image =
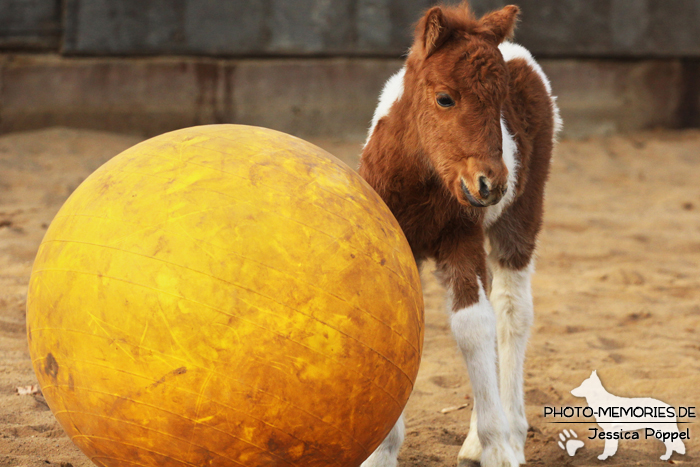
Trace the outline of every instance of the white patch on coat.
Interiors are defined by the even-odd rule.
[[[517,151],[517,146],[513,136],[508,129],[505,119],[502,116],[500,121],[502,134],[502,142],[503,160],[508,170],[507,191],[501,200],[496,204],[485,208],[484,226],[487,228],[495,222],[500,216],[505,208],[511,204],[514,198],[516,189],[518,164]]]
[[[374,114],[365,144],[366,145],[369,141],[379,120],[388,114],[393,104],[400,99],[403,93],[404,87],[405,66],[388,79],[380,95],[380,98]]]
[[[540,77],[551,99],[554,118],[554,137],[555,139],[563,127],[563,122],[561,118],[559,109],[556,103],[556,97],[552,95],[551,83],[539,64],[535,60],[530,52],[521,45],[510,42],[504,42],[499,45],[499,49],[505,61],[507,62],[514,59],[524,59],[527,63]]]
[[[538,74],[542,80],[549,95],[553,94],[550,82],[540,66],[535,60],[532,55],[527,49],[520,45],[515,43],[506,41],[499,45],[499,49],[503,57],[506,62],[516,59],[524,59],[533,70],[538,73]]]

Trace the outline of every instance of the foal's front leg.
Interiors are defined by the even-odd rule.
[[[499,395],[496,349],[496,318],[492,307],[486,296],[483,284],[486,274],[483,241],[471,246],[464,243],[477,243],[466,240],[452,248],[452,252],[445,256],[439,267],[444,271],[452,302],[451,329],[466,362],[473,391],[475,416],[473,416],[469,435],[460,451],[458,461],[458,466],[469,466],[480,461],[482,467],[515,467],[519,465],[519,460],[510,444],[510,428]],[[474,424],[478,418],[475,431]]]
[[[526,190],[508,209],[495,224],[490,227],[488,234],[491,246],[491,253],[489,257],[489,267],[493,276],[490,298],[496,312],[498,324],[498,346],[501,396],[511,430],[511,443],[521,462],[525,462],[524,449],[528,425],[526,418],[523,385],[523,370],[526,347],[534,317],[531,279],[536,241],[541,225],[543,210],[543,193],[545,173],[531,173]]]
[[[493,276],[492,289],[489,297],[497,315],[497,324],[500,388],[503,406],[510,424],[511,436],[510,442],[520,462],[525,463],[524,449],[528,426],[525,411],[523,384],[523,371],[526,347],[534,317],[533,302],[530,281],[532,270],[531,263],[519,270],[501,263],[498,250],[495,246],[489,258],[489,267]]]

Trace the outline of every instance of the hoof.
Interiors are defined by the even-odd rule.
[[[524,449],[524,443],[519,440],[520,439],[515,439],[511,438],[511,447],[519,464],[526,464],[526,461]]]
[[[458,459],[458,467],[466,467],[474,465],[478,466],[481,459],[482,449],[480,442],[477,436],[467,436],[459,452]]]
[[[481,463],[481,467],[519,467],[520,463],[517,458],[515,453],[509,444],[504,443],[502,444],[496,444],[487,448],[482,452]]]

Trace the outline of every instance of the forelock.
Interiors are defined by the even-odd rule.
[[[458,82],[467,81],[470,88],[479,99],[488,103],[492,99],[503,98],[502,94],[506,91],[508,71],[504,61],[497,48],[481,40],[472,38],[466,40],[458,61],[453,70],[453,79]]]

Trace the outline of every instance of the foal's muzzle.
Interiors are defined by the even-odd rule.
[[[494,185],[486,176],[479,175],[473,186],[476,189],[470,190],[463,177],[461,180],[461,188],[464,195],[467,200],[472,206],[479,207],[485,207],[498,203],[507,191],[507,187],[505,184],[499,185]]]

